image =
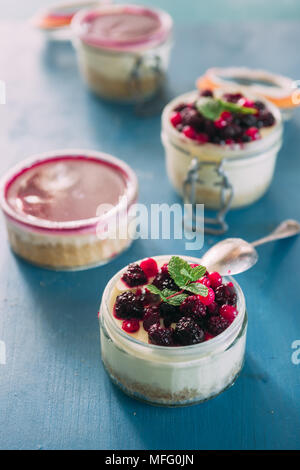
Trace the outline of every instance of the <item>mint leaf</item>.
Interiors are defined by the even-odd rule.
[[[248,107],[241,106],[237,104],[221,100],[221,99],[218,100],[223,110],[225,110],[230,111],[234,113],[250,114],[254,114],[257,112],[256,109]]]
[[[168,303],[174,306],[178,306],[189,296],[186,294],[179,294],[175,296],[168,299],[167,300]]]
[[[199,266],[192,268],[191,274],[192,278],[192,281],[196,281],[203,277],[206,272],[206,267],[199,265],[201,266]]]
[[[213,98],[207,97],[201,97],[196,103],[196,107],[199,112],[206,118],[210,120],[215,120],[218,118],[221,113],[223,109],[221,103],[217,100]]]
[[[191,272],[192,268],[190,266],[188,262],[177,256],[173,256],[169,262],[168,267],[168,271],[170,275],[176,284],[181,288],[183,288],[191,279]]]
[[[163,289],[162,294],[165,297],[167,297],[177,294],[177,292],[166,288],[167,289]]]
[[[235,103],[228,102],[223,100],[209,97],[200,97],[196,103],[196,107],[199,112],[206,118],[210,120],[215,120],[219,118],[220,114],[224,111],[229,111],[233,113],[251,114],[255,114],[257,111],[253,108],[241,106]]]
[[[185,291],[186,290],[193,293],[197,295],[202,295],[200,296],[206,297],[208,294],[208,288],[202,284],[200,283],[192,283],[185,287]]]

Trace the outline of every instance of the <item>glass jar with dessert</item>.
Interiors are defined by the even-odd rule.
[[[15,253],[29,262],[40,266],[58,270],[69,270],[84,269],[106,263],[126,249],[132,242],[130,227],[131,220],[128,213],[137,196],[137,179],[131,168],[124,162],[114,157],[100,152],[83,150],[61,150],[34,156],[22,162],[7,172],[1,181],[0,196],[1,207],[4,213],[10,245]],[[109,221],[114,217],[118,217],[119,231],[109,232]]]
[[[244,295],[236,281],[229,277],[224,279],[216,272],[209,273],[199,259],[182,256],[157,256],[131,264],[116,274],[110,281],[104,291],[99,313],[102,359],[110,378],[127,394],[152,404],[168,406],[182,406],[198,403],[209,399],[219,394],[233,384],[242,369],[244,359],[247,325],[247,316]]]
[[[207,209],[217,210],[216,219],[207,219],[205,228],[208,233],[224,233],[227,229],[225,215],[229,209],[243,207],[253,203],[263,196],[272,182],[277,155],[281,147],[283,130],[281,113],[276,106],[263,99],[243,94],[236,90],[224,91],[218,88],[216,91],[204,90],[200,93],[196,91],[179,96],[165,107],[162,117],[162,140],[165,150],[168,177],[177,192],[184,197],[185,201],[194,204],[203,203]]]
[[[72,21],[72,27],[74,35],[74,44],[77,54],[80,69],[84,79],[92,91],[104,98],[125,102],[131,102],[144,101],[152,97],[162,86],[168,65],[171,46],[172,18],[165,12],[135,5],[111,5],[101,7],[97,9],[84,10],[76,14]]]

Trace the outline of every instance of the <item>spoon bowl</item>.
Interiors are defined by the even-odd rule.
[[[258,254],[255,248],[251,244],[240,238],[228,238],[218,243],[208,250],[202,258],[203,265],[206,266],[209,271],[218,271],[222,276],[239,274],[251,268],[258,260]]]
[[[250,243],[240,238],[228,238],[216,244],[206,252],[202,258],[203,265],[207,267],[208,270],[219,272],[222,276],[227,275],[234,275],[246,271],[256,264],[258,260],[258,253],[254,247],[268,242],[290,237],[300,233],[300,225],[297,221],[290,219],[282,222],[272,233],[265,237],[252,243]]]

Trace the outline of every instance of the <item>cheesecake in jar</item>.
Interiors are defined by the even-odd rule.
[[[201,266],[201,260],[184,256],[154,256],[131,264],[115,275],[110,281],[104,291],[99,313],[102,360],[111,380],[126,393],[133,397],[153,404],[169,406],[182,406],[202,402],[219,394],[234,383],[242,368],[244,359],[247,325],[247,318],[244,295],[238,284],[230,277],[223,278],[216,272],[208,273],[205,267]]]
[[[172,18],[165,12],[135,5],[112,5],[101,7],[97,9],[84,10],[76,14],[72,21],[73,37],[80,70],[85,81],[91,90],[101,97],[111,100],[126,102],[144,101],[152,97],[161,87],[164,81],[169,62],[169,58],[172,41]]]
[[[209,90],[195,91],[177,97],[165,107],[162,117],[162,140],[165,150],[166,162],[168,177],[175,190],[189,202],[196,203],[203,203],[207,209],[226,211],[230,208],[239,208],[252,204],[263,196],[269,187],[273,177],[277,156],[282,144],[282,134],[283,130],[281,113],[275,105],[263,99],[243,94],[237,89],[230,90],[218,89],[214,91]],[[195,186],[191,189],[186,186],[192,181]]]
[[[60,270],[68,270],[83,269],[107,263],[130,245],[132,240],[129,228],[130,220],[128,213],[137,196],[137,179],[130,167],[122,161],[112,156],[100,152],[81,150],[62,150],[34,156],[13,168],[3,177],[1,185],[1,206],[4,213],[10,245],[15,253],[27,261],[43,267]],[[124,223],[121,232],[110,233],[108,229],[110,221],[117,216],[120,226]]]

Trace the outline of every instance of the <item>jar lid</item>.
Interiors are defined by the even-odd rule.
[[[59,3],[50,7],[41,9],[37,13],[32,19],[32,24],[36,27],[44,31],[55,30],[69,26],[74,15],[81,9],[99,6],[101,4],[108,4],[111,0],[94,1],[86,0],[80,1]]]
[[[119,51],[129,51],[160,44],[166,40],[171,32],[173,23],[169,14],[163,11],[129,4],[127,5],[110,5],[101,7],[97,9],[84,10],[77,13],[72,20],[72,25],[75,36],[80,38],[83,43],[97,48],[101,48]]]
[[[258,69],[253,69],[245,67],[232,67],[218,68],[214,67],[207,70],[197,81],[197,88],[200,90],[208,89],[213,90],[220,88],[224,89],[238,86],[242,90],[250,92],[254,94],[265,98],[272,102],[281,109],[294,108],[300,105],[299,94],[296,82],[290,78],[264,70]]]
[[[34,156],[22,162],[7,172],[1,181],[0,194],[0,204],[5,215],[12,221],[39,231],[64,232],[82,231],[87,232],[92,231],[114,214],[126,212],[135,201],[137,196],[137,180],[134,172],[125,162],[106,154],[94,151],[78,150],[62,150]]]

